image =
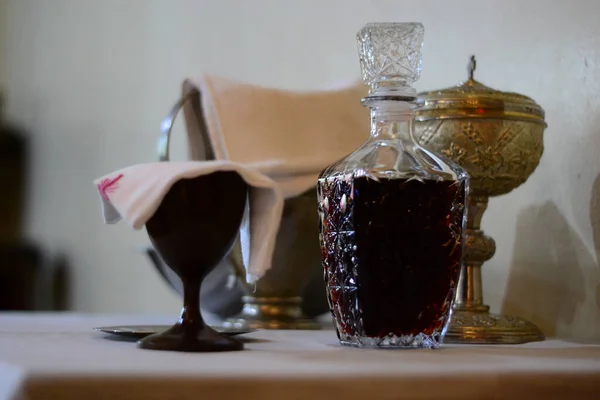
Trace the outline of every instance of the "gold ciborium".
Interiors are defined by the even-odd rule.
[[[522,95],[494,90],[473,79],[473,75],[476,65],[474,55],[469,65],[469,80],[455,87],[419,94],[416,116],[416,137],[421,145],[446,156],[466,169],[471,177],[464,259],[454,306],[454,312],[446,337],[446,343],[520,343],[544,340],[544,335],[535,325],[521,318],[489,313],[489,307],[483,303],[481,265],[495,254],[495,242],[480,229],[481,218],[487,207],[489,197],[508,193],[525,182],[537,166],[543,152],[543,133],[546,126],[543,109],[530,98]]]

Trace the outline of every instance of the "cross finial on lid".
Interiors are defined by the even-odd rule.
[[[473,80],[474,78],[474,72],[476,69],[476,59],[474,55],[471,55],[468,67],[469,80]]]

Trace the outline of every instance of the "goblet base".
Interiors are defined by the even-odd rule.
[[[239,351],[244,349],[243,343],[233,338],[224,336],[207,326],[198,328],[194,327],[187,327],[180,324],[176,324],[166,331],[148,336],[138,341],[138,347],[143,349],[168,351],[191,352],[212,352]]]

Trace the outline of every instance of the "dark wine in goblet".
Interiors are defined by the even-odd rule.
[[[235,172],[227,171],[221,171],[190,179],[182,179],[173,185],[154,214],[145,225],[152,244],[165,262],[181,278],[184,293],[183,306],[180,318],[175,325],[166,331],[146,337],[138,342],[138,347],[146,349],[191,352],[209,352],[243,350],[243,343],[233,338],[223,336],[207,325],[202,318],[199,300],[200,287],[205,276],[229,253],[237,236],[244,212],[248,191],[247,183]]]

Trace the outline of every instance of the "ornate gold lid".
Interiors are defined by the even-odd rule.
[[[468,67],[469,79],[457,86],[440,90],[418,93],[416,116],[416,121],[425,121],[435,119],[476,118],[493,118],[521,120],[545,124],[545,113],[541,106],[529,97],[516,93],[499,91],[488,87],[477,81],[473,77],[476,66],[475,56],[471,56],[470,62]]]

